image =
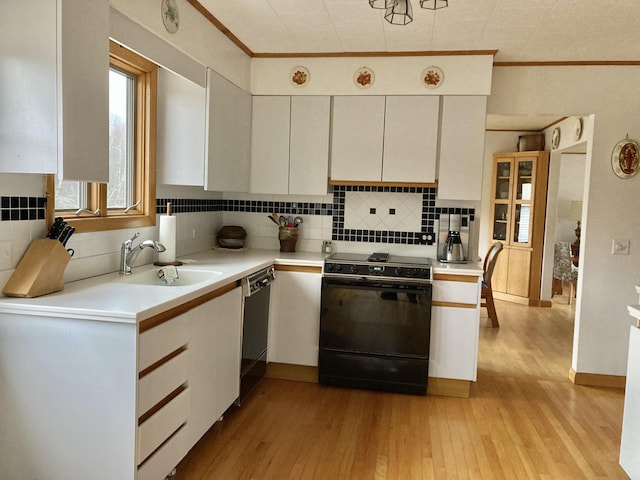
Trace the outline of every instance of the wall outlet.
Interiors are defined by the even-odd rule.
[[[614,255],[629,255],[630,243],[630,239],[612,239],[612,243],[611,254]]]
[[[4,242],[0,242],[0,270],[7,270],[12,267],[11,254],[11,242],[7,241],[2,241]]]

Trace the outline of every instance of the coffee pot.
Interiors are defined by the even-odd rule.
[[[469,245],[469,236],[470,220],[469,215],[463,214],[447,214],[441,213],[438,221],[437,256],[439,261],[447,263],[466,263]]]
[[[464,250],[460,234],[458,231],[449,231],[447,240],[446,245],[446,258],[447,262],[460,262],[464,261]]]

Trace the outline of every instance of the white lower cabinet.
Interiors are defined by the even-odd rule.
[[[433,290],[429,363],[429,377],[449,379],[475,381],[477,377],[477,362],[479,331],[480,299],[480,277],[469,275],[442,275],[434,274]]]
[[[191,393],[191,410],[188,425],[188,443],[190,449],[201,437],[220,417],[239,395],[242,323],[242,288],[238,287],[229,292],[189,311],[189,357],[190,361],[189,386]]]
[[[285,267],[291,270],[280,270],[281,266],[276,265],[276,281],[272,284],[269,328],[268,361],[273,362],[298,365],[317,366],[318,358],[319,326],[322,275],[320,267]]]

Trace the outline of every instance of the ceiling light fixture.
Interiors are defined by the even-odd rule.
[[[373,8],[386,10],[384,17],[389,23],[397,25],[406,25],[413,21],[413,12],[410,0],[369,0],[369,4]],[[448,0],[420,0],[420,6],[424,9],[437,10],[448,6]]]

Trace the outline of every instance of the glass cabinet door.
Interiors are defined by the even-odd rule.
[[[535,165],[535,159],[527,158],[516,160],[514,166],[514,189],[513,193],[514,205],[514,213],[511,243],[525,246],[531,243],[530,235],[532,228],[532,214],[533,192]]]
[[[493,193],[492,230],[492,239],[498,241],[504,241],[508,239],[510,230],[509,226],[510,212],[510,203],[512,192],[512,183],[513,161],[506,160],[495,163],[494,172],[494,183],[495,189]]]

